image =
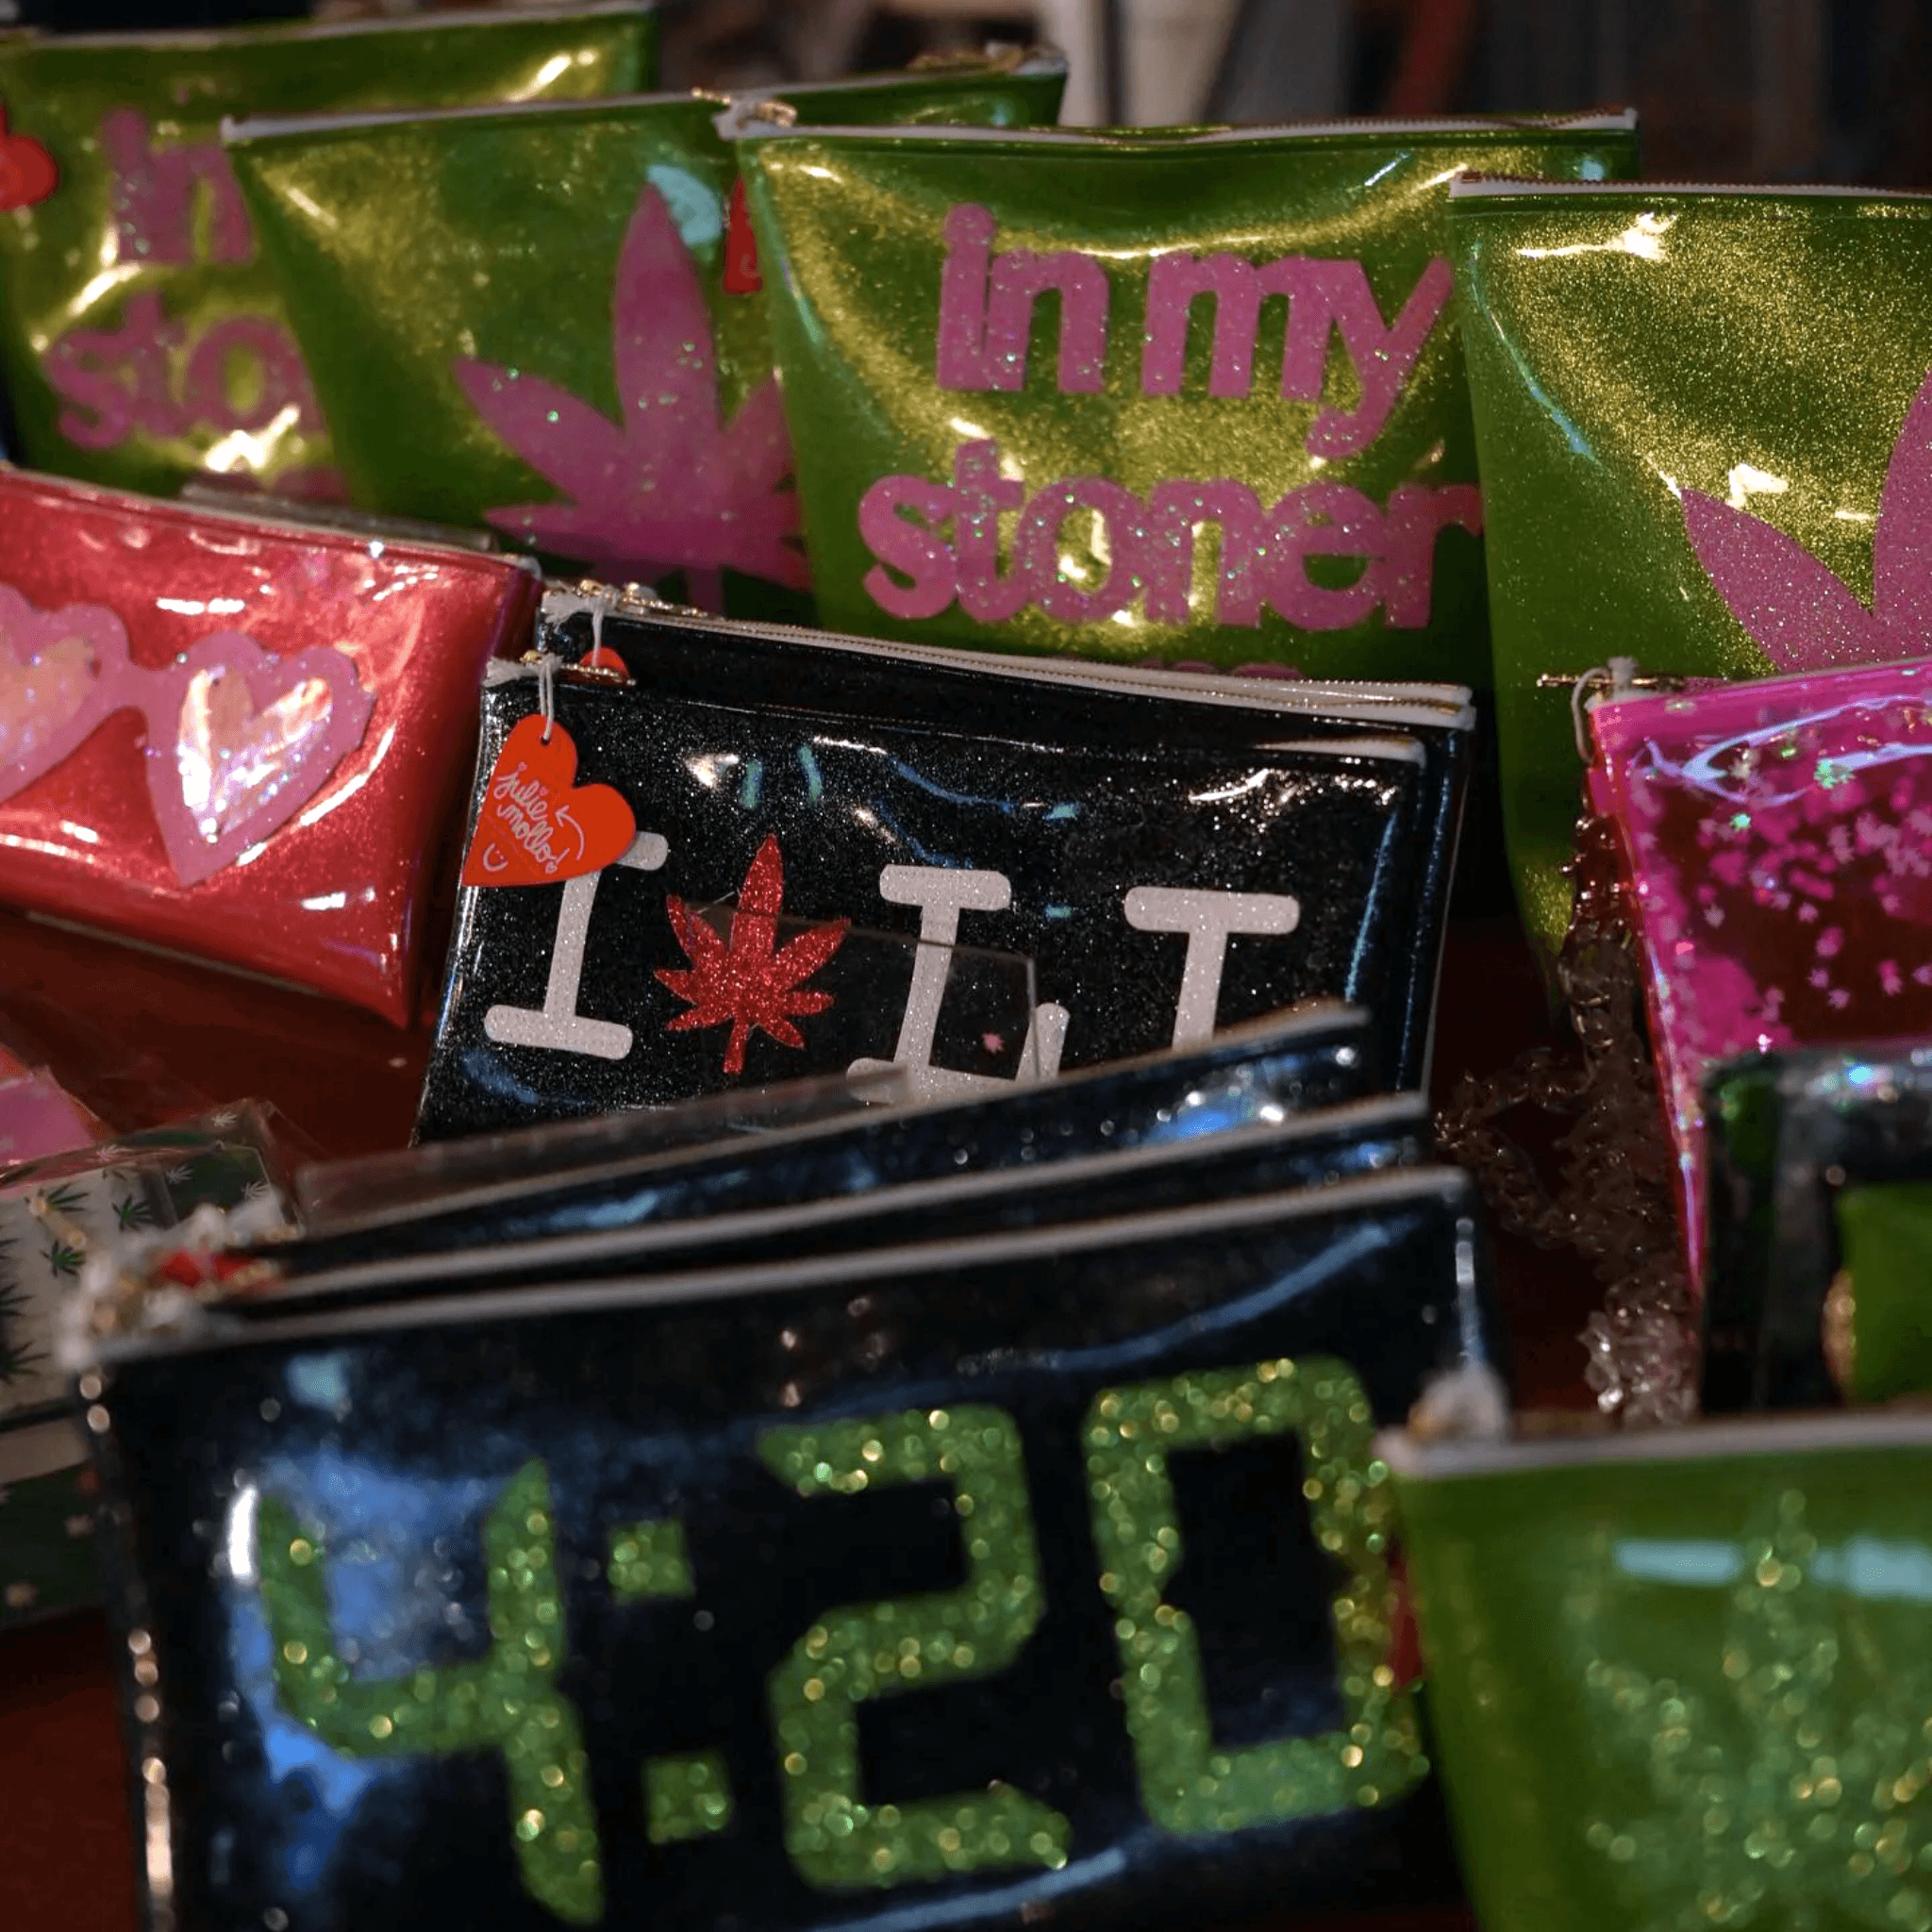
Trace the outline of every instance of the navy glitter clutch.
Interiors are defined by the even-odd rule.
[[[481,761],[448,981],[418,1127],[423,1140],[688,1099],[746,1084],[898,1064],[916,1097],[955,1096],[1205,1039],[1215,1029],[1314,997],[1343,998],[1370,1009],[1391,1087],[1422,1084],[1472,715],[1460,686],[1314,686],[1281,680],[1194,678],[1073,662],[914,648],[715,620],[606,591],[551,591],[539,631],[553,658],[495,669],[484,695]],[[973,949],[1013,969],[964,971]]]
[[[1454,1865],[1424,1750],[1390,1488],[1372,1433],[1404,1417],[1429,1374],[1494,1352],[1471,1184],[1425,1164],[1279,1192],[1248,1188],[1283,1151],[1267,1123],[1152,1152],[1229,1189],[1154,1212],[959,1236],[960,1216],[930,1201],[938,1240],[704,1270],[467,1292],[460,1281],[375,1284],[358,1307],[293,1300],[238,1276],[192,1301],[166,1286],[99,1307],[97,1357],[79,1381],[107,1483],[150,1924],[269,1924],[291,1932],[571,1925],[753,1932],[1195,1924],[1224,1917],[1399,1908],[1455,1896]],[[721,1253],[751,1253],[741,1221],[710,1224]]]

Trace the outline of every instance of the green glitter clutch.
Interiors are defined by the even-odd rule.
[[[794,444],[807,542],[823,621],[853,632],[950,644],[1219,666],[1290,662],[1315,675],[1490,681],[1475,464],[1446,251],[1447,182],[1464,170],[1600,178],[1635,170],[1632,118],[1246,129],[1027,133],[789,126],[741,112],[720,123],[737,131]]]
[[[1841,1265],[1826,1306],[1826,1336],[1848,1397],[1863,1402],[1932,1391],[1932,1181],[1910,1181],[1845,1190],[1833,1203]]]
[[[1732,679],[1915,658],[1926,652],[1926,570],[1918,532],[1932,529],[1924,452],[1932,447],[1932,201],[1837,190],[1724,190],[1457,183],[1448,213],[1484,486],[1505,810],[1520,900],[1529,929],[1553,958],[1565,928],[1571,891],[1561,874],[1576,812],[1578,773],[1567,689],[1538,687],[1629,656],[1645,671]]]
[[[688,598],[751,615],[808,616],[789,441],[773,371],[761,275],[730,150],[712,128],[718,101],[681,93],[559,106],[237,124],[227,149],[302,341],[354,501],[367,510],[499,530],[515,541],[613,580],[681,584]],[[794,117],[1027,125],[1058,115],[1066,64],[1043,56],[791,90],[782,109]]]
[[[164,495],[203,471],[303,496],[338,494],[324,422],[217,135],[224,114],[585,95],[648,85],[655,74],[655,19],[645,7],[623,3],[542,12],[137,35],[0,38],[0,358],[15,416],[18,458],[37,468]],[[370,181],[365,201],[379,220],[387,199]]]
[[[1430,1716],[1468,1883],[1485,1932],[1682,1932],[1711,1926],[1932,1928],[1932,1417],[1868,1414],[1717,1425],[1560,1443],[1418,1443],[1401,1434],[1376,1441],[1395,1475],[1429,1678]]]

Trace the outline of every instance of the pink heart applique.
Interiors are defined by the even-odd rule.
[[[127,699],[119,692],[128,663],[127,636],[118,618],[107,608],[78,605],[42,613],[13,587],[0,583],[0,801],[11,796],[63,760],[90,736],[107,714]]]
[[[243,633],[223,631],[199,641],[148,710],[146,766],[150,796],[170,861],[183,885],[194,884],[225,867],[281,826],[320,791],[339,763],[361,740],[374,703],[345,654],[324,646],[275,658]]]

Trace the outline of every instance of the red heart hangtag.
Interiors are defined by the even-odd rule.
[[[732,293],[759,292],[762,283],[754,232],[749,219],[743,179],[740,177],[734,181],[729,197],[724,280],[724,289]]]
[[[566,728],[553,721],[545,742],[545,719],[535,713],[513,727],[495,762],[484,792],[472,842],[460,875],[463,885],[508,886],[553,883],[594,873],[614,861],[634,841],[637,827],[631,808],[620,792],[606,784],[575,788],[577,751]]]
[[[57,165],[44,146],[31,137],[6,132],[6,109],[0,106],[0,209],[23,208],[39,203],[53,193],[58,179]]]

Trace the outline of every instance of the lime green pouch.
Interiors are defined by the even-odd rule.
[[[1826,1343],[1849,1397],[1859,1402],[1932,1393],[1932,1181],[1901,1181],[1849,1188],[1838,1194],[1834,1206],[1841,1265],[1825,1306]]]
[[[773,373],[766,299],[730,150],[715,132],[716,98],[664,95],[571,105],[237,124],[227,148],[308,356],[355,502],[370,510],[498,529],[518,542],[621,582],[683,576],[687,595],[717,607],[723,579],[739,612],[778,615],[806,586],[789,442]],[[1057,116],[1066,66],[1056,55],[791,90],[779,109],[803,123],[817,115],[1019,125]]]
[[[1661,188],[1464,181],[1452,190],[1449,216],[1484,491],[1505,803],[1511,857],[1525,922],[1552,958],[1564,931],[1571,893],[1561,874],[1577,808],[1579,773],[1567,680],[1622,655],[1647,673],[1729,679],[1917,658],[1932,652],[1932,548],[1920,557],[1918,533],[1932,518],[1932,199],[1844,190]]]
[[[1593,178],[1635,170],[1635,125],[1628,115],[1539,123],[1354,124],[1302,128],[1025,133],[789,126],[732,114],[767,283],[815,591],[828,625],[925,641],[1224,667],[1260,659],[1323,675],[1490,681],[1474,456],[1446,251],[1447,183],[1470,169]]]
[[[0,357],[14,408],[19,458],[33,468],[167,495],[200,473],[292,494],[337,495],[324,421],[218,137],[224,114],[598,94],[648,85],[655,76],[655,15],[634,0],[558,10],[427,15],[417,19],[129,35],[0,39]],[[383,185],[370,183],[368,205],[381,209]]]
[[[1707,1927],[1932,1929],[1932,1415],[1869,1411],[1642,1431],[1591,1441],[1419,1443],[1404,1433],[1375,1440],[1396,1483],[1405,1552],[1428,1674],[1428,1718],[1471,1896],[1484,1932],[1702,1932]]]

